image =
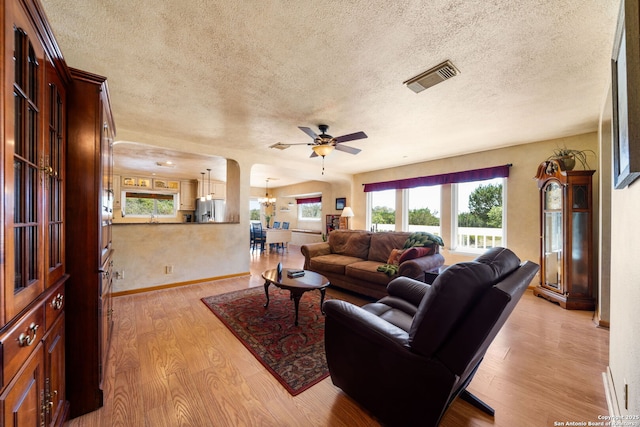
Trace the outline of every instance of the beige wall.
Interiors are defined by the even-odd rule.
[[[269,189],[270,194],[277,198],[275,209],[270,209],[270,211],[275,213],[274,219],[281,223],[286,221],[290,223],[290,228],[293,228],[325,232],[325,215],[332,214],[339,214],[342,212],[335,209],[335,198],[346,197],[348,206],[351,199],[351,182],[341,181],[337,183],[332,183],[317,181],[309,181],[303,183]],[[312,194],[322,196],[322,217],[321,221],[298,221],[297,214],[296,197]],[[259,189],[251,188],[251,197],[263,197],[265,192],[264,188]]]
[[[640,414],[640,332],[640,316],[638,312],[640,308],[640,265],[638,261],[638,255],[640,251],[640,227],[638,223],[638,212],[640,212],[640,182],[636,182],[626,189],[614,190],[611,198],[612,202],[611,259],[611,287],[610,302],[611,308],[610,353],[609,365],[615,389],[618,409],[621,414]],[[629,408],[624,407],[624,383],[629,384]]]
[[[114,280],[113,289],[116,293],[125,292],[210,278],[218,278],[231,275],[249,274],[249,237],[248,226],[237,224],[208,224],[193,224],[121,224],[113,226],[114,272],[124,273],[124,277]],[[166,266],[172,266],[173,272],[167,275]]]
[[[640,307],[640,266],[637,255],[640,251],[640,229],[638,217],[640,210],[640,179],[623,189],[612,190],[612,179],[609,178],[605,185],[610,194],[603,189],[603,218],[610,217],[610,222],[604,221],[607,228],[603,227],[603,254],[605,254],[601,275],[604,279],[602,283],[610,286],[602,292],[610,291],[609,298],[603,301],[609,304],[608,311],[602,313],[610,315],[609,371],[605,378],[607,390],[610,394],[613,406],[611,409],[614,415],[636,415],[640,414],[640,323],[638,312]],[[603,107],[601,121],[601,136],[603,151],[611,148],[611,105],[611,94],[609,90]],[[637,141],[632,141],[632,149],[638,149]],[[628,385],[628,396],[625,400],[625,384]],[[608,151],[608,164],[611,165],[611,156]],[[610,236],[605,235],[610,229]],[[610,271],[607,267],[610,262]],[[610,200],[610,206],[606,203]]]
[[[373,172],[359,174],[354,177],[354,211],[356,215],[353,222],[356,228],[365,228],[366,195],[362,188],[363,184],[368,183],[445,173],[503,165],[512,164],[507,182],[507,244],[520,258],[539,262],[539,193],[534,177],[539,164],[551,154],[554,149],[564,146],[575,149],[598,150],[598,141],[596,132],[582,135],[533,143],[415,164]],[[449,186],[445,186],[443,193],[441,215],[442,232],[446,247],[443,252],[447,264],[473,259],[475,257],[450,251],[448,245],[451,240],[451,204]],[[593,177],[594,191],[594,207],[598,202],[597,192],[599,175],[597,171]],[[597,160],[592,156],[588,159],[592,168],[599,166]],[[594,230],[597,223],[595,217]]]

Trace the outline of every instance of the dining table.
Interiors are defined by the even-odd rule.
[[[292,238],[292,234],[291,230],[287,229],[281,229],[269,228],[265,230],[266,238],[266,243],[265,241],[267,252],[272,244],[282,244],[284,248],[288,250],[288,244]]]

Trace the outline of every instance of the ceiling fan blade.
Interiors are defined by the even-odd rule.
[[[362,132],[358,132],[346,135],[340,136],[335,138],[335,142],[338,143],[355,140],[367,138],[367,136],[364,132],[360,131]]]
[[[340,145],[335,145],[335,149],[341,151],[346,152],[350,154],[357,154],[362,150],[360,149],[348,146]]]
[[[310,158],[318,157],[318,155],[314,150],[310,156]]]
[[[306,133],[309,136],[313,139],[315,140],[318,136],[313,130],[307,127],[299,127],[299,129]]]

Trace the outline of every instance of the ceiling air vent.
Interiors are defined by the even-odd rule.
[[[268,148],[273,148],[281,150],[284,150],[290,147],[290,145],[289,144],[285,144],[281,142],[279,142],[277,143],[272,145]]]
[[[456,76],[459,72],[451,62],[448,60],[418,75],[403,82],[410,89],[417,93],[422,91],[452,77]]]

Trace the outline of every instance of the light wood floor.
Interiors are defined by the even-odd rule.
[[[125,426],[129,427],[194,426],[378,426],[377,422],[327,379],[293,398],[206,307],[199,298],[263,284],[260,273],[282,261],[284,266],[301,267],[303,262],[298,247],[292,245],[286,254],[251,255],[251,276],[224,280],[114,298],[115,320],[103,408],[68,422],[69,427]],[[598,415],[607,413],[602,375],[608,363],[608,330],[595,327],[590,312],[566,311],[554,304],[535,297],[528,291],[494,341],[468,389],[493,407],[497,411],[493,419],[463,401],[455,401],[442,421],[441,426],[553,426],[554,422],[581,421],[597,421]],[[361,304],[367,301],[335,290],[330,294]]]

